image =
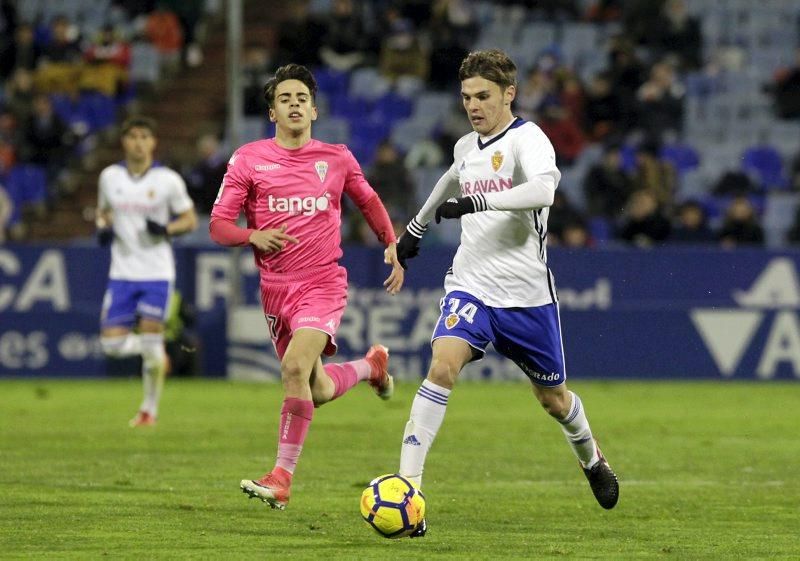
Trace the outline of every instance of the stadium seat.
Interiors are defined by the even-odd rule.
[[[742,156],[742,171],[751,175],[756,182],[765,190],[774,189],[782,189],[788,186],[788,182],[783,171],[783,164],[781,156],[777,149],[770,145],[763,144],[746,149]]]
[[[27,205],[41,203],[47,199],[47,182],[45,169],[40,166],[32,164],[19,164],[12,167],[7,176],[5,184],[8,191],[16,202],[18,207],[23,208]]]
[[[659,154],[660,158],[672,163],[678,173],[682,175],[690,170],[696,169],[699,165],[700,160],[698,152],[690,145],[686,143],[675,143],[669,144],[662,147]]]

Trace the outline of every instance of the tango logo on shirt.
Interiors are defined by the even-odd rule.
[[[322,212],[327,211],[330,205],[330,195],[326,192],[325,195],[320,197],[276,197],[270,194],[267,198],[268,209],[273,212],[282,212],[289,213],[294,215],[301,214],[305,216],[310,216],[318,212]]]

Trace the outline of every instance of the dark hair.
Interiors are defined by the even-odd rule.
[[[458,76],[461,81],[473,77],[479,76],[497,84],[504,90],[508,87],[517,83],[517,67],[506,53],[498,49],[476,51],[469,53],[462,62]]]
[[[154,119],[144,116],[132,116],[125,120],[121,126],[120,133],[121,135],[125,135],[133,128],[143,128],[149,130],[151,134],[155,136],[157,129],[157,124]]]
[[[312,73],[304,66],[291,63],[277,69],[274,76],[264,85],[264,97],[270,109],[274,107],[275,93],[278,84],[284,81],[294,79],[300,81],[308,87],[312,98],[312,104],[314,104],[317,90],[317,86],[316,81]]]

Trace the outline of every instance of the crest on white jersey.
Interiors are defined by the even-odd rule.
[[[328,163],[325,161],[316,161],[315,164],[315,168],[321,182],[324,182],[328,169]]]
[[[491,158],[491,164],[494,171],[497,172],[502,166],[504,158],[503,154],[499,151],[495,151]]]

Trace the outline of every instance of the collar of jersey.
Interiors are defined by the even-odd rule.
[[[486,147],[499,140],[510,130],[518,127],[525,123],[525,120],[520,117],[516,117],[507,128],[490,139],[486,142],[482,142],[479,134],[477,141],[479,149],[482,150]]]

